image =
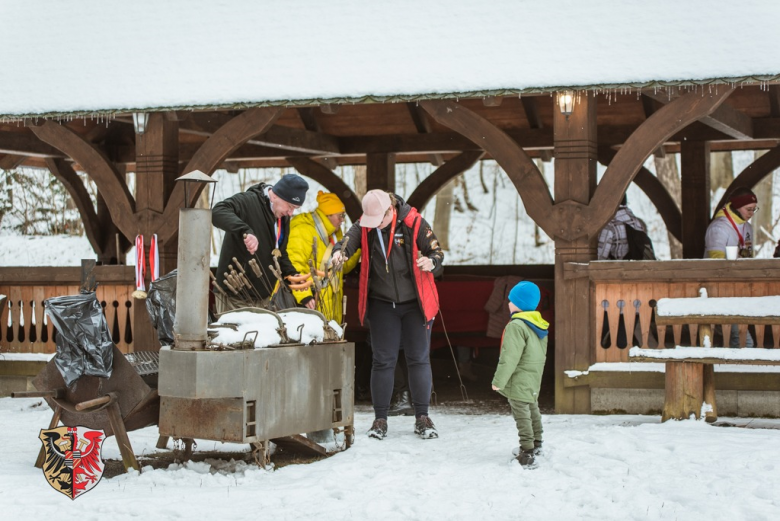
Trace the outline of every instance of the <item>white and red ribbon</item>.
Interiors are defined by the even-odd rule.
[[[150,247],[149,258],[151,281],[156,281],[159,277],[159,258],[157,240],[157,233],[152,236]]]
[[[136,286],[136,290],[141,291],[145,291],[145,286],[144,282],[145,274],[144,240],[143,235],[137,235],[136,240],[136,259],[135,268]]]

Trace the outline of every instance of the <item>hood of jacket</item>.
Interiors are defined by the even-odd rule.
[[[548,335],[549,323],[542,318],[540,312],[536,311],[529,312],[521,311],[512,314],[511,318],[520,320],[527,324],[540,340]]]

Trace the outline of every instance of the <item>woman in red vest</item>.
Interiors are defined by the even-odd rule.
[[[345,235],[350,238],[342,253],[340,241],[334,248],[333,260],[336,264],[343,258],[349,258],[360,247],[362,251],[359,296],[359,316],[362,324],[368,319],[371,331],[373,354],[371,390],[376,419],[368,433],[369,437],[383,439],[387,434],[387,416],[393,390],[394,369],[402,345],[405,353],[409,375],[409,385],[415,412],[415,433],[424,439],[438,438],[438,433],[428,414],[432,383],[429,355],[431,326],[439,307],[438,295],[433,277],[442,273],[443,253],[430,226],[417,211],[396,195],[379,190],[370,190],[362,200],[363,214]]]

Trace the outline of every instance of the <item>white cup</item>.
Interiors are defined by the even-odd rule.
[[[726,259],[731,260],[736,260],[738,256],[738,246],[726,246],[725,249],[726,255]]]

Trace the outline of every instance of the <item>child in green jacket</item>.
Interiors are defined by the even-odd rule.
[[[524,466],[534,465],[534,456],[541,452],[542,440],[542,427],[541,416],[538,405],[538,398],[547,349],[547,337],[549,325],[536,310],[540,300],[540,290],[536,284],[526,281],[522,281],[512,288],[509,294],[509,307],[511,314],[511,320],[504,330],[499,361],[492,383],[492,388],[508,399],[517,426],[520,442],[520,448],[516,453],[519,463]]]

